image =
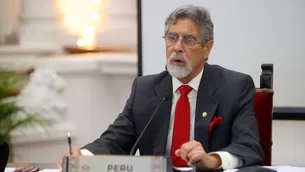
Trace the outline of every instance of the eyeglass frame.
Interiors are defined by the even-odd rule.
[[[201,41],[197,41],[196,43],[196,38],[192,35],[186,35],[182,36],[182,37],[175,33],[176,34],[170,33],[171,34],[166,34],[168,35],[161,37],[164,38],[165,42],[171,45],[177,44],[180,40],[182,44],[187,46],[191,46],[191,47],[196,45],[197,44],[204,43]],[[167,38],[169,36],[172,35],[178,36],[178,39],[174,42],[169,42]],[[190,38],[194,39],[194,43],[190,44],[185,43],[185,38]]]

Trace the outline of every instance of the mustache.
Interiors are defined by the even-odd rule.
[[[173,53],[175,54],[171,54],[169,58],[169,61],[172,61],[179,60],[183,62],[187,62],[187,60],[184,54],[182,53]]]

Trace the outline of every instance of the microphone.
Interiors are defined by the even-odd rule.
[[[156,108],[152,115],[149,119],[147,123],[139,136],[133,146],[130,152],[130,155],[133,155],[136,148],[140,140],[148,127],[155,115],[158,110],[164,101],[168,99],[168,96],[164,96],[161,101]]]

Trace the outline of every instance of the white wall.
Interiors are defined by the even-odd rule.
[[[305,121],[287,121],[273,120],[273,135],[272,140],[273,138],[272,155],[272,164],[275,165],[288,165],[301,166],[305,166],[305,146],[304,148],[305,142]]]
[[[190,0],[186,1],[182,0],[142,0],[142,5],[143,59],[143,74],[157,73],[164,69],[165,63],[165,44],[162,38],[164,30],[164,21],[168,14],[176,7],[187,3],[205,6],[211,12],[211,16],[215,26],[215,44],[213,49],[209,58],[209,63],[218,64],[231,69],[250,74],[253,78],[257,87],[259,87],[259,78],[261,71],[260,67],[262,63],[273,63],[275,68],[274,83],[274,88],[275,92],[274,101],[274,106],[305,106],[305,94],[302,90],[305,86],[305,80],[303,76],[305,73],[305,50],[304,46],[305,34],[305,0],[255,0],[248,1],[238,0]]]

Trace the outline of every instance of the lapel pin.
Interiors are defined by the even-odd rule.
[[[204,111],[202,114],[202,117],[206,117],[207,115],[206,111],[205,113]]]

